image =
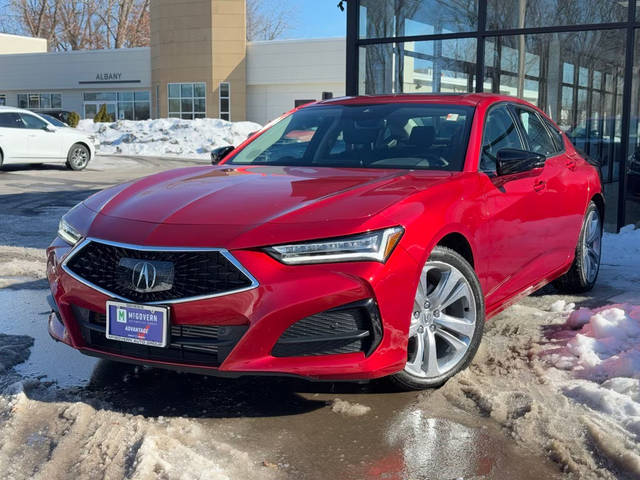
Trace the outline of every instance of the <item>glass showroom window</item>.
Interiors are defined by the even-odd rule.
[[[168,99],[169,107],[168,112],[170,118],[180,118],[185,119],[204,118],[206,114],[206,83],[172,83],[168,84]]]
[[[467,32],[476,30],[478,21],[478,0],[459,0],[455,2],[404,0],[360,0],[360,22],[359,26],[360,38],[375,38],[396,37],[445,33]]]
[[[621,136],[622,120],[625,31],[621,29],[610,30],[499,36],[486,38],[485,55],[484,91],[517,96],[538,105],[565,131],[571,141],[581,150],[600,163],[600,171],[605,182],[618,181],[620,174]]]
[[[448,40],[424,41],[372,44],[360,47],[360,59],[365,68],[359,70],[360,92],[366,94],[395,93],[458,93],[473,92],[475,84],[476,39],[464,38]]]
[[[230,120],[230,83],[224,82],[219,84],[219,111],[220,113],[219,118],[228,121]]]
[[[18,94],[18,107],[33,110],[39,110],[62,109],[62,94],[58,93],[28,93],[26,94]]]

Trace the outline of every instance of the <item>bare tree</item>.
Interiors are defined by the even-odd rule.
[[[98,14],[106,30],[108,47],[117,48],[140,46],[148,45],[150,29],[149,20],[149,12],[150,0],[103,0],[104,9]]]
[[[246,5],[246,18],[247,40],[273,40],[279,38],[286,32],[292,29],[296,19],[296,11],[289,1],[277,0],[247,0]]]
[[[11,0],[7,8],[12,19],[11,25],[14,33],[24,33],[47,39],[51,50],[71,50],[133,47],[148,45],[150,40],[150,27],[149,16],[150,0]]]
[[[35,37],[45,38],[50,42],[54,41],[56,37],[56,27],[58,23],[59,14],[60,0],[13,0],[9,7],[12,9],[17,20],[22,26],[26,32]]]

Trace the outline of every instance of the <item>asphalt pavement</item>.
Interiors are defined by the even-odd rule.
[[[27,366],[19,373],[25,376],[36,375],[59,384],[60,390],[103,399],[114,409],[151,418],[182,417],[191,419],[213,436],[218,436],[260,459],[267,469],[275,469],[282,478],[311,479],[454,479],[458,478],[525,479],[553,478],[561,474],[553,463],[520,447],[491,419],[465,412],[439,400],[427,402],[433,392],[411,393],[396,392],[384,381],[363,384],[349,383],[319,383],[272,377],[225,379],[183,374],[157,369],[138,368],[114,362],[89,359],[63,345],[55,344],[45,333],[47,282],[39,279],[28,282],[17,280],[0,290],[0,298],[27,317],[19,321],[13,315],[0,318],[0,332],[35,337],[33,368]],[[6,249],[1,261],[11,261],[16,248],[44,249],[55,236],[59,218],[68,209],[94,192],[112,185],[167,169],[206,162],[200,160],[130,157],[100,157],[84,171],[76,172],[54,165],[8,165],[0,173],[0,249]]]

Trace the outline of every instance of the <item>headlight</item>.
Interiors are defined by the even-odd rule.
[[[63,218],[59,222],[58,232],[58,236],[72,246],[76,245],[81,239],[82,235]]]
[[[397,244],[404,231],[401,226],[384,229],[346,237],[269,247],[266,251],[280,261],[286,264],[303,264],[354,261],[372,261],[385,262]]]

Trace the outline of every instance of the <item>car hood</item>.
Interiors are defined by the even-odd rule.
[[[86,133],[71,127],[56,127],[55,134],[61,136],[63,136],[67,138],[87,140],[91,137]]]
[[[166,233],[170,227],[180,227],[181,237],[193,237],[193,232],[199,232],[218,245],[225,246],[236,236],[259,234],[267,239],[246,238],[242,245],[269,243],[281,239],[273,230],[290,232],[283,241],[345,234],[360,230],[382,211],[430,185],[445,181],[453,175],[447,172],[416,172],[396,170],[296,167],[207,167],[186,168],[161,173],[100,192],[85,201],[85,206],[97,214],[94,227],[104,224],[99,234],[105,234],[132,222],[149,224],[149,235],[161,225]],[[164,243],[164,238],[154,234],[155,240],[147,238],[147,242]]]

